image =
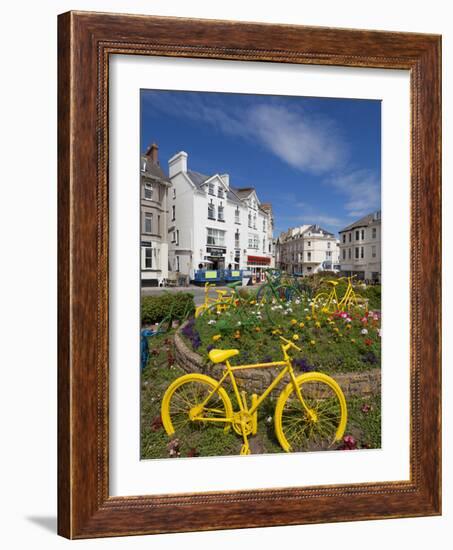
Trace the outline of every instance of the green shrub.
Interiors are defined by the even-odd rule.
[[[368,285],[366,289],[362,293],[369,301],[369,310],[381,310],[381,285]]]
[[[185,317],[194,313],[195,307],[193,298],[193,294],[181,292],[176,293],[164,292],[163,294],[152,296],[143,296],[141,302],[141,320],[142,324],[151,324],[160,322],[171,314],[172,319],[177,319],[181,320]]]

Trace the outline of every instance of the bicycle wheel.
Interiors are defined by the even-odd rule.
[[[322,292],[317,294],[313,300],[312,305],[312,314],[315,318],[318,313],[322,312],[327,313],[331,313],[330,295],[326,292]]]
[[[329,448],[343,437],[347,421],[347,409],[345,397],[340,387],[335,380],[324,374],[316,372],[302,374],[295,379],[309,412],[304,408],[297,395],[292,383],[288,384],[279,397],[275,412],[275,429],[278,440],[282,448],[287,452],[292,452],[324,450]]]
[[[168,388],[163,397],[161,408],[162,423],[169,436],[191,428],[202,428],[208,426],[213,426],[226,431],[230,428],[230,424],[233,414],[232,404],[224,388],[218,388],[203,407],[203,403],[219,382],[210,377],[202,374],[193,373],[178,377]]]

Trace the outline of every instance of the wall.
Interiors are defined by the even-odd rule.
[[[56,548],[125,548],[185,549],[278,548],[298,546],[320,550],[339,548],[370,550],[403,546],[413,550],[452,547],[446,540],[447,529],[452,526],[453,477],[449,466],[452,462],[452,399],[444,399],[445,448],[444,453],[444,517],[259,529],[75,542],[66,541],[55,536],[56,494],[56,164],[56,64],[56,13],[74,9],[248,20],[330,26],[444,33],[444,152],[453,150],[453,120],[451,106],[453,94],[453,32],[448,2],[398,2],[387,0],[369,4],[350,0],[301,3],[285,0],[275,3],[235,1],[221,2],[161,0],[148,1],[142,0],[44,0],[40,2],[5,3],[2,13],[2,79],[0,111],[2,143],[0,219],[2,240],[0,299],[2,324],[0,358],[2,376],[0,410],[2,421],[1,488],[2,546],[9,549],[30,548],[52,550]],[[445,273],[452,274],[452,216],[445,216],[444,249],[450,253],[444,260]],[[444,324],[452,326],[451,282],[446,281]],[[453,364],[451,338],[444,338],[445,367]],[[451,185],[446,185],[444,191],[445,212],[453,207]],[[453,377],[450,369],[444,368],[444,393],[452,389]],[[444,182],[453,181],[452,161],[445,157]],[[26,178],[20,176],[25,160],[33,168]]]

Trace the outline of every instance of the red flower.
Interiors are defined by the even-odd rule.
[[[372,345],[372,340],[370,338],[366,338],[364,341],[365,345],[369,346]]]
[[[151,430],[155,432],[159,430],[163,427],[163,423],[160,415],[155,417],[154,417],[151,423]]]
[[[357,443],[355,439],[352,435],[345,435],[343,439],[343,443],[341,447],[339,448],[342,450],[352,450],[357,448]]]

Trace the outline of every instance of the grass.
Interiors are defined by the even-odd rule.
[[[242,438],[231,429],[227,434],[216,425],[208,425],[201,429],[197,426],[189,425],[174,438],[168,438],[161,423],[160,412],[162,397],[170,383],[185,372],[175,364],[172,333],[168,334],[154,337],[149,340],[151,352],[148,363],[142,374],[141,387],[141,455],[142,459],[159,458],[167,458],[171,456],[189,457],[194,456],[215,456],[238,455],[242,444]],[[370,399],[348,398],[348,422],[346,433],[354,438],[356,448],[380,448],[381,424],[380,395]],[[258,434],[249,439],[252,453],[278,453],[283,452],[275,436],[273,420],[275,400],[267,399],[258,412]],[[232,399],[233,393],[228,384],[226,389]]]

